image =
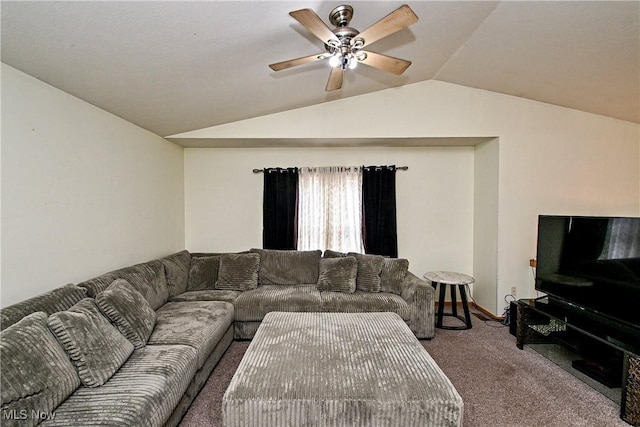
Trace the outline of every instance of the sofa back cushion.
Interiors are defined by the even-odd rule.
[[[319,263],[322,252],[319,250],[307,251],[285,250],[251,249],[251,252],[260,254],[260,266],[258,274],[258,283],[261,285],[286,285],[317,284],[319,275]]]
[[[349,253],[349,256],[354,256],[358,263],[356,280],[357,290],[368,292],[380,292],[381,288],[381,280],[380,275],[384,262],[384,257],[378,255],[374,255],[354,253]]]
[[[76,389],[80,386],[80,379],[74,367],[69,360],[65,352],[47,326],[47,313],[37,312],[27,316],[0,333],[0,357],[2,361],[2,374],[0,378],[0,388],[2,415],[2,425],[36,426],[40,420],[33,416],[34,412],[49,415]],[[4,418],[8,413],[26,414],[27,419],[23,420],[17,419],[12,421]]]
[[[136,349],[143,348],[146,344],[153,330],[157,318],[156,314],[147,301],[133,286],[123,279],[116,279],[107,289],[96,296],[95,300],[97,305],[103,313],[133,345]]]
[[[117,279],[124,279],[130,283],[137,291],[141,293],[154,310],[157,309],[166,303],[169,297],[169,294],[163,261],[159,260],[151,261],[112,271],[92,279],[79,283],[78,286],[83,287],[87,289],[87,296],[95,298],[100,293],[106,289]]]
[[[220,256],[220,264],[218,274],[218,278],[216,282],[216,289],[243,291],[254,289],[258,286],[258,272],[260,264],[260,258],[258,254],[254,253],[246,254],[224,254]]]
[[[188,291],[211,290],[215,289],[216,284],[218,277],[221,255],[211,255],[213,256],[192,257],[191,263],[189,271],[187,289]]]
[[[56,312],[66,310],[81,300],[86,297],[86,290],[73,284],[68,284],[48,292],[4,308],[0,310],[0,331],[16,323],[27,315],[40,311],[44,312],[48,315],[52,314]]]
[[[381,292],[388,292],[401,295],[401,285],[405,278],[408,271],[409,262],[407,259],[399,258],[385,258],[380,275],[381,279]]]
[[[119,270],[119,278],[124,279],[139,292],[142,294],[152,308],[156,310],[167,302],[169,295],[164,267],[163,263],[159,260],[155,260],[139,264]]]
[[[356,292],[357,260],[353,257],[347,257],[325,258],[320,259],[319,270],[319,278],[317,286],[318,290],[323,291],[329,291],[351,293]]]
[[[93,299],[87,297],[66,311],[59,312],[49,316],[48,325],[74,365],[83,384],[88,387],[96,387],[105,383],[124,363],[134,350],[133,344],[118,331],[100,311]]]
[[[169,299],[170,298],[185,292],[187,288],[191,259],[189,251],[183,250],[160,260],[164,266],[166,277],[166,283],[168,290]]]

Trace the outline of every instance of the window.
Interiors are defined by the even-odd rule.
[[[303,168],[299,169],[298,232],[297,250],[330,249],[343,252],[364,252],[362,233],[362,178],[361,167],[319,167],[317,168]]]

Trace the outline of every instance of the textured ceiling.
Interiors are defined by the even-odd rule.
[[[1,1],[1,56],[5,63],[155,133],[166,136],[431,79],[490,90],[640,123],[640,1],[496,2],[407,2],[421,20],[412,26],[371,45],[368,49],[414,62],[404,75],[397,76],[361,65],[354,72],[348,71],[342,89],[328,94],[323,90],[330,70],[324,61],[277,72],[270,71],[268,64],[324,51],[319,41],[287,14],[293,10],[310,7],[327,23],[329,11],[341,2],[235,1],[167,2],[163,1],[93,2]],[[392,1],[351,1],[356,13],[350,25],[362,31],[403,3]]]

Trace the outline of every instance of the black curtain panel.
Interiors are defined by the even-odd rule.
[[[363,218],[362,228],[365,251],[367,253],[393,257],[398,257],[397,240],[396,195],[396,186],[395,182],[396,166],[369,166],[363,168],[362,178]]]
[[[295,250],[297,246],[297,205],[298,183],[298,168],[270,168],[264,170],[263,217],[263,249]]]

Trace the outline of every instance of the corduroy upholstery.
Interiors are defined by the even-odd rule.
[[[81,387],[56,409],[55,419],[41,424],[43,426],[76,426],[102,425],[129,427],[142,426],[161,426],[168,420],[187,388],[196,371],[197,359],[196,350],[190,346],[174,345],[169,346],[149,345],[140,349],[136,349],[127,361],[108,382],[98,388]]]
[[[161,260],[155,260],[139,264],[109,272],[92,279],[80,283],[77,285],[87,289],[87,296],[95,298],[98,294],[106,289],[118,278],[127,280],[137,291],[141,293],[154,310],[162,306],[169,299],[169,293],[164,265]]]
[[[381,292],[388,292],[400,295],[402,291],[402,284],[408,272],[409,261],[407,259],[397,258],[384,258],[383,266],[380,274],[381,282]]]
[[[359,313],[364,312],[392,312],[398,314],[403,320],[408,321],[411,319],[411,309],[408,303],[401,297],[395,294],[380,292],[374,293],[355,290],[353,293],[335,292],[321,292],[322,312],[329,312]]]
[[[2,374],[0,378],[1,410],[2,426],[36,426],[39,420],[32,415],[40,412],[46,416],[51,415],[58,405],[80,386],[80,379],[74,367],[69,360],[65,352],[47,327],[47,315],[43,312],[37,312],[27,316],[0,333],[0,357],[2,361]],[[11,419],[10,414],[23,414],[27,417],[23,420],[17,418]]]
[[[330,291],[352,293],[356,290],[357,262],[354,257],[341,257],[337,258],[323,258],[319,260],[319,276],[317,286],[318,290],[323,291]]]
[[[347,254],[356,258],[357,262],[357,266],[356,289],[368,292],[379,292],[381,289],[381,280],[380,275],[384,262],[384,257],[377,255],[372,255],[353,253]]]
[[[197,369],[201,368],[207,358],[226,331],[232,325],[234,314],[233,305],[225,302],[211,301],[196,301],[192,302],[170,302],[166,304],[157,311],[157,320],[154,329],[146,345],[160,345],[175,344],[188,345],[196,349],[198,356],[198,362]]]
[[[165,270],[169,299],[186,291],[191,261],[191,256],[188,251],[183,250],[160,260],[164,266]]]
[[[66,310],[87,296],[86,289],[77,286],[73,284],[68,284],[32,298],[20,302],[4,308],[0,309],[0,330],[3,330],[30,314],[41,311],[49,315],[59,311]]]
[[[317,283],[319,272],[319,262],[322,252],[318,250],[308,251],[285,250],[255,249],[250,250],[260,255],[260,265],[258,275],[258,283],[261,285],[296,285]]]
[[[220,258],[220,266],[218,272],[218,277],[215,287],[216,289],[246,291],[257,288],[258,282],[258,271],[260,263],[260,258],[258,254],[252,253],[247,254],[223,254]]]
[[[77,321],[72,306],[87,296],[94,297],[102,315],[112,314],[119,310],[130,318],[139,311],[140,328],[121,329],[120,334],[138,331],[137,348],[112,376],[113,366],[106,364],[110,349],[104,349],[104,360],[98,359],[96,383],[105,383],[92,388],[81,384],[73,364],[69,365],[69,355],[65,354],[66,368],[54,361],[55,374],[50,376],[58,390],[51,391],[58,396],[66,396],[66,380],[60,377],[71,366],[75,382],[67,399],[51,400],[51,410],[55,412],[55,420],[46,421],[42,425],[141,425],[175,427],[180,420],[233,339],[252,339],[267,313],[274,311],[356,311],[392,311],[399,314],[419,338],[431,338],[433,334],[433,287],[408,272],[400,284],[398,293],[356,291],[352,294],[318,290],[318,283],[264,285],[252,290],[212,289],[218,279],[217,264],[215,274],[205,274],[202,290],[189,290],[189,275],[194,264],[206,257],[216,257],[246,255],[252,263],[247,270],[252,274],[251,283],[257,275],[259,255],[251,252],[232,254],[209,253],[191,254],[181,251],[160,259],[115,270],[81,283],[81,287],[69,285],[0,311],[1,317],[6,323],[19,321],[23,313],[38,308],[50,314],[64,311],[53,318]],[[3,381],[8,359],[20,365],[24,348],[3,354]],[[302,256],[318,260],[310,273],[318,279],[320,261],[316,250]],[[287,278],[304,276],[301,272],[275,271],[273,277]],[[48,336],[64,355],[63,345],[70,339],[62,337],[62,346],[49,331]],[[126,288],[126,298],[122,298],[122,289],[113,296],[115,288]],[[285,256],[294,259],[300,255],[288,250]],[[390,275],[390,280],[400,280],[402,272]],[[115,324],[120,320],[115,316],[109,320]],[[11,420],[3,419],[3,425],[11,425]],[[48,329],[59,327],[53,321]],[[89,310],[78,310],[88,316]],[[108,360],[118,366],[120,361]],[[133,281],[135,286],[123,278]]]
[[[335,426],[375,426],[458,427],[462,425],[463,403],[455,388],[399,316],[392,313],[294,313],[272,312],[265,317],[223,397],[222,407],[223,423],[226,427],[262,427],[292,425]]]
[[[265,285],[242,293],[235,301],[235,318],[236,322],[258,321],[263,319],[267,313],[274,311],[309,312],[318,311],[322,311],[322,306],[320,294],[315,284],[313,285],[285,286],[277,285]]]
[[[201,301],[220,301],[234,303],[236,299],[241,293],[240,291],[228,290],[222,290],[211,289],[207,290],[189,291],[186,292],[171,298],[169,302],[178,302]]]
[[[130,284],[125,279],[116,279],[107,289],[96,296],[96,303],[102,312],[134,346],[137,349],[144,347],[155,325],[157,315],[149,305],[142,295]]]
[[[217,282],[221,255],[193,257],[188,275],[187,291],[192,291],[214,289]]]
[[[48,317],[48,326],[75,366],[82,383],[89,387],[96,387],[105,383],[122,365],[134,350],[133,344],[117,330],[99,310],[93,299],[86,298],[66,311],[55,313]]]

